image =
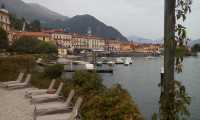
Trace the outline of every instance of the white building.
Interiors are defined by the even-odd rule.
[[[0,9],[0,27],[2,27],[5,31],[9,32],[10,30],[10,21],[9,12],[5,9]]]

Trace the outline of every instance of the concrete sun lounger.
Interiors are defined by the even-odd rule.
[[[0,86],[5,87],[10,84],[21,83],[23,79],[24,73],[20,72],[16,80],[17,81],[12,81],[4,82],[0,82]]]
[[[32,96],[45,94],[49,92],[47,91],[52,92],[56,91],[54,90],[56,89],[53,89],[56,81],[57,80],[53,79],[50,84],[48,89],[39,89],[33,90],[29,90],[25,92],[25,96],[31,98]]]
[[[6,86],[7,88],[12,89],[23,88],[28,87],[29,83],[31,79],[31,74],[27,74],[27,75],[24,82],[22,83],[18,83],[10,84]]]
[[[78,116],[78,112],[83,100],[81,97],[79,97],[76,102],[74,108],[73,106],[73,110],[71,112],[60,114],[52,114],[48,115],[40,116],[35,117],[34,120],[76,120],[77,116]]]
[[[75,91],[73,90],[71,90],[65,102],[53,102],[42,104],[35,105],[34,115],[42,115],[47,114],[60,112],[65,111],[71,110],[72,108],[70,105],[71,101],[75,94]]]
[[[38,103],[47,101],[56,100],[62,97],[60,96],[59,95],[63,87],[64,83],[63,82],[61,83],[60,84],[56,92],[57,93],[51,94],[47,94],[49,93],[41,95],[36,95],[31,97],[31,102],[34,103]]]

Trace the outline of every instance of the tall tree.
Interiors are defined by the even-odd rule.
[[[174,111],[173,104],[171,104],[174,100],[174,94],[172,94],[173,89],[173,85],[172,84],[174,80],[174,78],[175,54],[176,43],[175,38],[175,27],[176,21],[175,12],[176,4],[176,0],[165,0],[165,8],[164,27],[164,50],[165,48],[164,55],[164,82],[163,86],[164,92],[161,97],[161,102],[160,119],[163,120],[175,120],[175,115]]]
[[[187,118],[184,116],[189,116],[188,109],[188,104],[190,104],[190,98],[186,93],[185,88],[180,82],[175,80],[174,74],[175,70],[175,64],[177,72],[181,71],[181,63],[183,60],[183,56],[176,56],[176,49],[183,46],[186,39],[186,32],[185,27],[181,25],[180,19],[185,20],[186,18],[186,14],[192,10],[190,10],[191,0],[165,0],[165,6],[164,37],[164,49],[165,47],[164,56],[164,81],[161,86],[163,91],[162,90],[160,101],[160,119],[163,120],[178,120],[182,118]]]
[[[10,15],[10,19],[12,28],[19,31],[22,31],[23,27],[24,22],[25,24],[25,19],[23,18],[19,18],[15,15]]]
[[[29,25],[29,31],[36,32],[40,32],[41,30],[41,26],[40,21],[36,20],[32,21]]]
[[[7,32],[0,27],[0,49],[7,49],[9,44],[7,33]]]

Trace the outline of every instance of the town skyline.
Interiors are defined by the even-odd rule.
[[[96,17],[98,19],[108,25],[112,26],[116,28],[123,34],[127,37],[134,36],[138,36],[150,39],[155,39],[155,40],[163,38],[163,27],[164,5],[164,1],[157,0],[153,2],[145,0],[139,1],[124,0],[124,1],[120,0],[117,2],[112,0],[108,1],[85,0],[83,1],[74,1],[70,0],[66,1],[60,0],[56,1],[52,0],[44,1],[46,0],[22,0],[25,2],[37,3],[48,8],[53,11],[57,12],[63,15],[71,17],[76,15],[85,14],[89,14]],[[184,25],[188,27],[188,37],[194,40],[199,38],[200,34],[200,31],[196,25],[200,19],[200,16],[198,16],[198,12],[200,9],[200,1],[194,0],[194,3],[192,7],[192,12],[189,16]],[[102,6],[103,7],[98,7],[98,6]]]

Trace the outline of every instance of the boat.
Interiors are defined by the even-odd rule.
[[[114,61],[110,61],[106,63],[110,66],[114,66],[115,62]]]
[[[98,66],[102,66],[103,64],[103,62],[99,61],[95,64]]]
[[[128,57],[125,59],[128,63],[129,61],[129,64],[133,64],[133,61],[131,57]]]
[[[115,63],[118,64],[123,64],[125,62],[121,59],[123,58],[116,58],[116,59]]]
[[[93,64],[88,64],[90,63],[86,64],[85,65],[85,69],[88,70],[94,70],[94,68],[95,68]]]
[[[124,61],[124,65],[127,66],[131,63],[126,59]]]

